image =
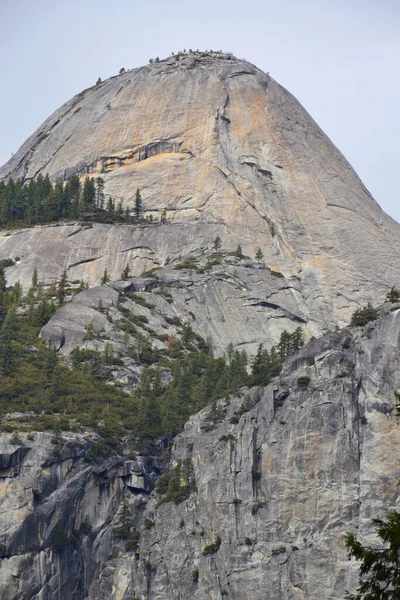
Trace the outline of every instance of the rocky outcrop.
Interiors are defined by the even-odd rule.
[[[114,551],[112,522],[116,515],[122,498],[128,494],[133,509],[141,514],[162,465],[161,450],[153,449],[154,455],[138,456],[134,459],[121,456],[113,456],[99,464],[87,463],[84,457],[95,440],[78,434],[66,434],[35,433],[30,435],[23,434],[18,442],[9,435],[3,434],[0,455],[1,464],[9,467],[0,469],[0,501],[1,507],[0,528],[0,597],[8,600],[59,599],[80,600],[86,597],[88,588]]]
[[[112,571],[93,584],[89,598],[121,598],[182,599],[190,595],[198,599],[223,599],[343,599],[346,590],[357,585],[357,566],[348,562],[344,544],[344,532],[354,530],[364,542],[373,540],[371,519],[399,506],[398,461],[400,431],[394,412],[395,392],[400,386],[398,344],[400,329],[400,314],[399,310],[363,331],[345,330],[312,342],[289,362],[281,376],[265,389],[246,392],[221,405],[225,417],[209,422],[209,408],[192,418],[176,441],[173,452],[174,461],[191,457],[197,490],[180,506],[169,503],[158,508],[148,503],[156,525],[141,543],[139,559],[127,555],[112,562]],[[210,547],[219,537],[220,547]],[[114,590],[119,580],[118,595]]]
[[[11,282],[19,278],[28,286],[35,263],[42,278],[48,285],[67,269],[70,280],[86,279],[91,285],[98,285],[105,267],[116,281],[127,262],[136,277],[153,266],[165,265],[166,260],[198,254],[219,236],[224,250],[233,253],[240,243],[244,254],[254,258],[257,248],[261,248],[266,266],[297,282],[295,293],[300,312],[307,317],[310,336],[324,329],[346,324],[356,305],[379,301],[390,286],[396,284],[400,263],[400,227],[380,210],[347,162],[295,99],[273,79],[249,63],[224,54],[205,55],[194,53],[124,73],[82,92],[58,109],[0,170],[0,178],[22,177],[26,180],[48,171],[52,179],[65,178],[74,173],[104,177],[106,193],[132,207],[137,187],[141,188],[144,213],[159,219],[165,207],[168,223],[144,227],[69,224],[64,226],[36,228],[0,236],[0,258],[20,256],[19,264],[9,269]],[[265,317],[261,328],[259,318],[249,336],[256,345],[266,333],[276,340],[274,320]],[[224,311],[227,294],[220,283],[212,300],[219,313]],[[236,308],[225,313],[226,331],[235,330]],[[269,287],[264,271],[257,274],[266,291],[263,301],[268,302]],[[234,333],[229,341],[241,343]],[[289,324],[282,315],[282,329]]]
[[[287,279],[255,262],[228,256],[218,264],[211,266],[208,260],[214,256],[209,254],[192,260],[191,267],[180,269],[184,263],[179,260],[173,264],[155,271],[152,278],[133,278],[95,287],[74,296],[70,303],[59,309],[42,330],[41,335],[45,342],[67,354],[77,346],[95,345],[95,349],[104,350],[104,343],[111,342],[117,351],[123,355],[127,341],[132,344],[134,339],[127,340],[121,324],[122,310],[136,316],[135,327],[141,329],[140,318],[146,323],[140,333],[150,336],[156,347],[163,348],[167,347],[157,336],[179,334],[178,327],[170,321],[175,318],[179,322],[188,324],[205,338],[210,338],[217,353],[222,354],[230,342],[254,354],[261,340],[268,339],[270,343],[277,341],[284,327],[291,332],[300,325],[308,325],[311,332],[317,333],[319,328],[304,311],[297,278]],[[86,331],[90,322],[93,326],[96,334],[96,340],[84,344]]]
[[[247,389],[192,417],[175,442],[172,452],[172,465],[189,460],[193,478],[189,497],[179,504],[160,502],[152,487],[161,466],[159,457],[115,457],[96,467],[83,461],[83,456],[91,442],[75,434],[63,434],[54,446],[51,434],[35,434],[33,440],[24,439],[25,456],[19,455],[19,473],[1,474],[3,514],[0,538],[3,558],[0,568],[4,599],[25,600],[73,600],[184,599],[190,595],[199,600],[218,599],[246,600],[343,599],[346,589],[353,589],[357,582],[356,565],[348,561],[344,545],[344,532],[354,530],[364,542],[373,540],[371,520],[398,506],[400,429],[395,416],[395,393],[400,387],[398,342],[400,334],[400,309],[363,328],[349,328],[316,339],[289,360],[280,376],[265,388]],[[111,531],[122,497],[130,500],[136,525],[141,534],[138,550],[127,552]],[[59,551],[52,546],[52,530],[60,522],[69,536],[75,531],[76,541]],[[1,451],[9,458],[18,448],[7,440]]]

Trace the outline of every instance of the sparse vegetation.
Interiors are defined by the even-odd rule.
[[[202,553],[205,556],[216,553],[219,549],[221,545],[221,539],[218,535],[215,541],[215,542],[209,544],[204,547]]]
[[[159,505],[169,502],[174,502],[178,504],[190,497],[191,492],[195,490],[195,484],[193,466],[190,458],[188,458],[183,461],[178,461],[176,465],[163,473],[158,479],[156,486],[159,497],[160,495]]]
[[[354,312],[351,318],[351,325],[361,326],[365,325],[370,322],[376,320],[378,316],[378,311],[369,303],[363,308],[359,309]]]
[[[386,295],[386,300],[392,303],[398,303],[400,300],[400,291],[398,290],[394,287],[392,287],[388,293]]]
[[[300,376],[297,380],[298,387],[301,389],[306,389],[309,385],[311,380],[310,377],[306,376]]]
[[[252,507],[252,514],[253,516],[256,515],[259,510],[265,506],[265,502],[261,500],[257,500],[253,506]]]
[[[278,546],[280,547],[273,548],[271,552],[272,556],[276,556],[278,555],[286,552],[286,546]]]

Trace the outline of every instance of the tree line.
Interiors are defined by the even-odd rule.
[[[0,226],[28,226],[68,219],[83,219],[109,223],[118,222],[140,222],[143,218],[142,200],[139,187],[136,192],[133,212],[124,207],[122,199],[117,202],[110,196],[106,198],[104,190],[105,184],[103,178],[86,177],[82,183],[78,175],[73,175],[66,181],[51,182],[47,174],[44,178],[42,174],[26,183],[21,180],[0,181]]]

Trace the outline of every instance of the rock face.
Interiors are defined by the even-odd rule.
[[[309,338],[347,324],[354,309],[371,300],[375,305],[398,279],[400,264],[400,226],[383,213],[345,160],[291,94],[254,66],[224,54],[190,54],[124,73],[83,92],[58,109],[0,171],[0,178],[21,177],[26,180],[48,172],[54,181],[75,174],[104,177],[106,192],[132,206],[137,187],[141,189],[145,214],[155,217],[148,225],[113,225],[66,223],[0,233],[0,258],[16,260],[6,271],[8,285],[20,280],[26,291],[36,265],[42,286],[51,286],[66,269],[69,289],[83,280],[90,285],[58,310],[40,332],[45,342],[67,355],[76,345],[102,351],[108,342],[122,358],[114,377],[132,387],[140,376],[141,367],[122,353],[129,342],[119,325],[124,309],[142,335],[151,332],[154,348],[164,348],[169,335],[187,322],[204,337],[210,337],[217,353],[222,353],[230,342],[253,353],[259,343],[275,344],[284,328],[291,332],[301,324]],[[161,502],[153,486],[163,466],[163,442],[147,455],[112,456],[98,465],[84,459],[93,442],[93,435],[35,433],[18,438],[4,433],[0,446],[0,599],[9,600],[182,600],[190,596],[198,600],[341,600],[357,581],[356,567],[348,562],[344,546],[344,532],[355,530],[363,541],[372,541],[371,519],[398,505],[400,431],[395,416],[395,391],[400,389],[400,310],[396,310],[361,329],[348,328],[319,337],[289,359],[283,371],[267,388],[246,390],[192,417],[172,448],[172,466],[187,465],[195,482],[183,503]],[[113,533],[122,499],[128,499],[140,537],[138,549],[128,548]],[[132,277],[121,282],[121,272],[128,264]],[[213,241],[220,236],[222,250],[213,252]],[[99,285],[106,268],[111,283]],[[167,221],[161,224],[161,210],[166,209]],[[253,260],[259,247],[264,259]],[[240,243],[244,257],[235,252]]]
[[[111,557],[113,546],[112,520],[118,511],[118,506],[126,491],[130,490],[132,508],[141,514],[141,507],[154,486],[154,481],[163,464],[158,456],[137,457],[133,460],[116,456],[96,465],[85,462],[84,457],[92,442],[80,435],[70,434],[55,436],[49,433],[36,433],[16,441],[9,435],[3,435],[0,447],[0,492],[2,511],[0,522],[0,597],[9,600],[58,599],[81,600],[86,597],[88,587],[96,577],[102,563]],[[54,536],[57,529],[62,531],[57,543]]]
[[[138,186],[141,190],[145,214],[158,218],[165,207],[168,222],[150,227],[96,226],[41,227],[0,238],[0,257],[20,256],[21,260],[10,272],[11,280],[19,278],[28,286],[35,263],[44,282],[50,284],[66,267],[71,280],[83,278],[97,286],[105,267],[116,281],[127,261],[136,276],[153,265],[164,265],[167,260],[201,253],[219,235],[225,252],[234,251],[240,243],[244,254],[254,258],[257,247],[262,249],[265,265],[289,278],[288,289],[307,320],[310,336],[332,326],[346,324],[357,304],[379,298],[397,280],[400,264],[400,227],[380,210],[348,163],[300,105],[283,87],[251,64],[223,54],[205,55],[193,54],[177,60],[173,58],[116,76],[75,96],[52,115],[0,171],[0,178],[21,177],[25,180],[48,172],[53,180],[75,174],[104,177],[107,193],[131,206]],[[266,332],[276,339],[268,324],[273,313],[267,311],[249,332],[248,340],[230,339],[235,343],[262,342]],[[219,284],[212,303],[223,311],[228,294]],[[266,299],[273,290],[261,271],[259,281]],[[225,315],[227,330],[235,328],[230,311]],[[243,323],[246,310],[234,311]],[[282,316],[282,331],[290,321]]]
[[[300,325],[308,324],[311,331],[317,333],[318,329],[303,312],[304,306],[298,293],[296,278],[286,279],[275,275],[258,263],[228,257],[222,263],[209,268],[204,272],[177,269],[172,266],[159,270],[153,278],[134,278],[92,288],[73,297],[70,303],[58,310],[42,330],[41,335],[47,344],[68,353],[83,342],[87,326],[92,321],[96,331],[101,332],[96,341],[99,350],[103,349],[104,344],[111,340],[117,351],[123,354],[124,333],[119,324],[121,305],[140,318],[144,318],[154,332],[159,335],[177,333],[177,327],[170,322],[174,317],[196,329],[204,338],[210,338],[217,353],[222,354],[231,342],[255,354],[259,341],[267,339],[277,341],[284,325],[291,332]],[[147,306],[141,306],[126,296],[125,292],[137,294]],[[153,337],[153,341],[160,347],[167,347],[158,341]],[[147,335],[145,328],[142,335]]]
[[[355,530],[363,542],[372,543],[371,519],[398,505],[400,430],[394,413],[394,391],[400,388],[398,341],[400,334],[400,309],[361,329],[348,329],[316,339],[289,360],[281,376],[265,388],[253,388],[221,402],[218,411],[211,415],[209,407],[191,419],[176,440],[172,452],[173,464],[189,458],[196,484],[188,498],[176,506],[172,501],[158,506],[157,494],[151,489],[162,464],[157,456],[130,458],[114,457],[95,467],[82,458],[91,442],[76,434],[60,435],[56,446],[50,434],[41,433],[17,443],[6,437],[1,448],[0,494],[3,506],[0,522],[1,563],[0,568],[0,596],[9,600],[129,600],[133,598],[182,600],[190,595],[198,600],[266,600],[339,600],[358,583],[356,566],[348,561],[344,546],[344,532]],[[112,535],[119,502],[124,495],[130,503],[141,538],[137,551],[124,552],[123,543]],[[62,549],[54,548],[53,531],[58,522],[74,541]]]

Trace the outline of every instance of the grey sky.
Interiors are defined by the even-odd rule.
[[[398,141],[400,137],[400,1],[394,0],[277,0],[203,0],[197,3],[180,0],[17,0],[0,0],[0,164],[4,163],[23,142],[56,108],[76,93],[93,84],[99,76],[104,79],[118,72],[120,67],[131,68],[146,64],[151,57],[164,57],[183,48],[218,49],[228,50],[267,71],[298,98],[312,116],[348,159],[383,209],[400,222]]]

